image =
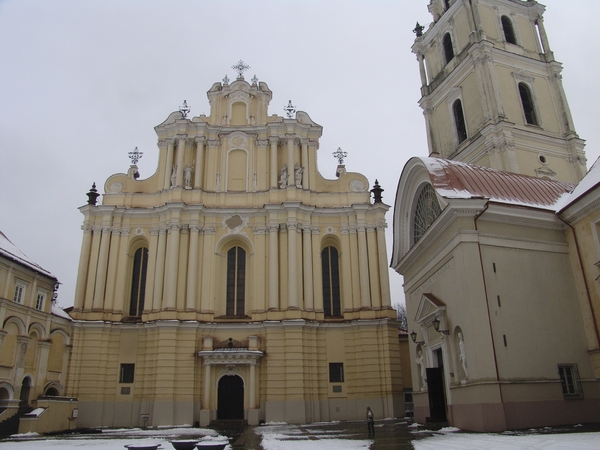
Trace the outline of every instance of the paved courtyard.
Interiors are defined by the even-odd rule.
[[[408,420],[390,420],[376,421],[375,436],[368,436],[366,422],[339,422],[302,425],[272,424],[256,427],[234,428],[195,428],[189,427],[177,428],[100,430],[102,432],[54,436],[53,437],[32,435],[20,436],[0,441],[0,449],[5,450],[39,450],[78,449],[85,446],[86,450],[122,450],[127,445],[155,444],[162,450],[172,450],[172,440],[197,440],[228,443],[227,450],[251,449],[256,450],[388,450],[393,449],[442,450],[501,449],[522,450],[538,449],[551,450],[588,450],[600,448],[600,424],[547,428],[497,434],[466,433],[454,428],[431,428],[413,424]]]

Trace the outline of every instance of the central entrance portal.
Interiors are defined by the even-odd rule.
[[[225,375],[219,380],[218,387],[218,401],[217,420],[244,420],[244,389],[243,380],[238,375]]]

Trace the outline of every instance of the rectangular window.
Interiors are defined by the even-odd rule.
[[[344,376],[343,363],[329,363],[329,381],[333,383],[344,382]]]
[[[134,382],[134,378],[135,364],[121,364],[120,367],[120,373],[119,382],[122,383],[132,383]]]
[[[36,306],[35,306],[37,310],[42,310],[45,308],[44,307],[46,296],[47,295],[41,292],[38,292],[38,293],[36,301]]]
[[[583,392],[581,386],[577,364],[559,364],[558,367],[564,398],[583,398]]]
[[[14,294],[13,301],[16,303],[23,304],[24,295],[25,293],[25,286],[21,284],[16,284]]]

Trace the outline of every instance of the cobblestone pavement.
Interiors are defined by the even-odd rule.
[[[269,428],[278,433],[289,436],[289,440],[311,440],[315,441],[336,438],[350,440],[366,440],[371,443],[370,450],[413,449],[411,441],[433,435],[422,428],[417,429],[408,427],[411,422],[404,420],[389,420],[376,421],[374,437],[368,435],[366,421],[323,423],[301,425],[275,424],[258,427],[250,427],[234,429],[215,429],[221,434],[229,437],[233,450],[265,450],[261,444],[261,432]]]

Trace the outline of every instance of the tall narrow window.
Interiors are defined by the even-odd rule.
[[[226,302],[226,314],[230,316],[241,316],[245,314],[245,275],[246,253],[243,248],[237,246],[230,249],[227,254],[227,279]]]
[[[36,302],[36,306],[35,306],[37,310],[42,310],[45,308],[44,307],[46,296],[47,295],[41,292],[38,292]]]
[[[339,265],[338,250],[332,246],[328,246],[322,250],[321,254],[322,264],[323,294],[323,305],[325,317],[341,317],[340,283],[339,280]]]
[[[450,7],[450,0],[444,0],[445,10],[448,10]]]
[[[519,83],[519,92],[524,113],[527,124],[534,125],[538,125],[537,117],[535,111],[532,94],[528,86],[524,83]]]
[[[343,363],[329,363],[329,381],[332,382],[344,382],[344,374]]]
[[[506,42],[513,44],[517,44],[513,26],[512,21],[506,16],[502,16],[501,19],[502,26],[504,35]]]
[[[467,133],[465,119],[461,100],[456,100],[453,104],[453,112],[455,124],[456,132],[459,144],[467,139]]]
[[[20,284],[16,284],[14,293],[13,300],[16,303],[22,304],[23,302],[25,290],[25,286]]]
[[[446,33],[443,38],[442,42],[445,60],[445,63],[448,64],[454,57],[454,50],[453,48],[452,39],[449,33]]]
[[[134,255],[130,304],[129,316],[136,317],[141,316],[144,308],[145,288],[147,271],[148,249],[144,247],[137,249]]]

